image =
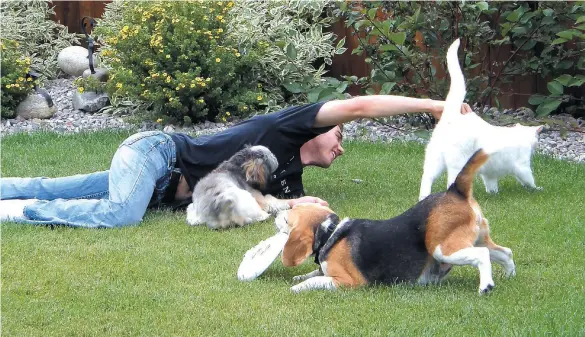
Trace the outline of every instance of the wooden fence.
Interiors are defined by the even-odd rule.
[[[53,1],[52,4],[56,13],[53,20],[67,26],[70,33],[82,33],[80,22],[84,16],[89,16],[94,18],[98,18],[102,16],[105,9],[105,5],[112,1]]]
[[[330,75],[338,78],[345,75],[366,76],[371,72],[370,65],[365,62],[366,55],[352,55],[351,51],[359,45],[357,37],[352,34],[351,28],[346,28],[343,22],[338,22],[332,26],[332,31],[341,39],[345,37],[347,50],[343,55],[336,55],[330,68]],[[99,18],[103,14],[106,4],[112,1],[52,1],[56,12],[54,20],[68,27],[70,32],[81,33],[80,23],[81,17],[88,16]],[[528,98],[535,93],[547,94],[546,81],[535,75],[528,76],[515,76],[511,84],[502,84],[499,88],[503,93],[500,97],[500,102],[503,108],[516,108],[529,105]],[[509,50],[502,48],[498,55],[493,48],[486,46],[485,51],[488,55],[482,65],[482,69],[488,69],[493,62],[500,64],[507,59]],[[437,66],[437,76],[445,76],[443,72]],[[357,93],[358,88],[350,88],[350,93]]]

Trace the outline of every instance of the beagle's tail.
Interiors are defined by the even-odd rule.
[[[470,199],[472,196],[472,191],[473,181],[477,172],[483,164],[487,161],[489,157],[488,153],[484,149],[480,149],[473,154],[459,173],[456,178],[455,182],[449,187],[448,191],[454,192],[460,195],[466,199]]]

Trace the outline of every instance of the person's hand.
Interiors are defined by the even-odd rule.
[[[289,202],[289,206],[292,208],[293,207],[297,204],[306,203],[317,203],[324,206],[329,206],[328,202],[317,197],[307,196],[303,196],[303,197],[295,199],[291,199]]]
[[[439,120],[442,114],[444,107],[445,101],[442,101],[434,100],[429,111],[433,116],[435,119]],[[461,114],[466,114],[473,111],[472,110],[471,108],[467,103],[463,103],[461,107]]]

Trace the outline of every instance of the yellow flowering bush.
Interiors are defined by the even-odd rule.
[[[0,77],[1,106],[0,115],[5,118],[14,118],[16,106],[25,99],[28,94],[32,92],[35,82],[32,78],[26,76],[30,69],[31,61],[29,57],[23,57],[18,51],[19,43],[13,40],[0,39],[0,47],[1,51],[0,56],[0,64],[1,79]]]
[[[252,69],[264,47],[258,47],[247,50],[239,50],[237,44],[227,37],[226,18],[234,3],[218,1],[200,1],[154,2],[126,2],[116,20],[97,23],[93,33],[101,38],[101,58],[110,70],[110,80],[103,86],[111,98],[124,97],[137,101],[149,103],[156,114],[165,115],[179,121],[200,121],[204,119],[224,119],[243,116],[265,104],[264,100],[257,98],[263,95],[262,89],[258,87],[258,74]],[[77,85],[86,89],[87,80],[80,80]]]

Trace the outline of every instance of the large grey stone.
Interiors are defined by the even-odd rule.
[[[72,102],[74,109],[81,110],[87,112],[95,112],[108,105],[109,103],[109,98],[107,93],[88,92],[79,93],[78,91],[75,91]]]
[[[49,118],[53,116],[57,110],[55,105],[50,106],[45,97],[41,95],[36,93],[32,93],[23,101],[17,106],[16,110],[16,114],[20,117],[26,119],[35,119],[33,118],[44,119]]]
[[[69,75],[77,76],[81,76],[85,70],[90,68],[89,67],[88,51],[86,48],[79,46],[71,46],[63,49],[58,55],[57,61],[59,68]],[[94,67],[97,67],[99,64],[99,60],[94,57]]]
[[[90,76],[97,78],[98,80],[102,82],[106,82],[109,78],[109,72],[107,69],[103,68],[94,68],[95,72],[94,74],[91,73],[91,69],[86,69],[83,73],[81,77],[86,78]]]

